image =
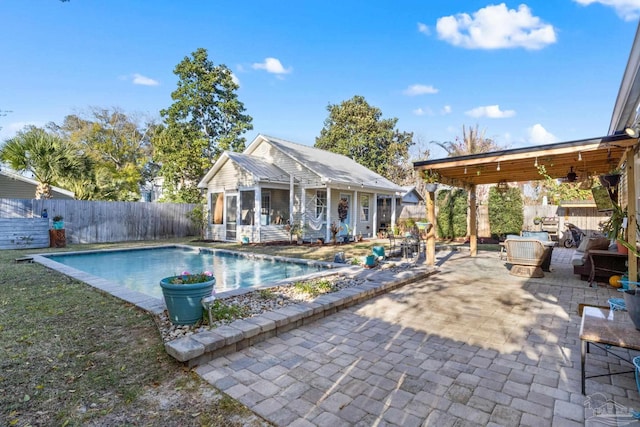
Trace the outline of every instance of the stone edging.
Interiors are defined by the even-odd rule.
[[[165,343],[165,349],[169,355],[191,367],[197,366],[224,355],[235,352],[290,330],[310,323],[341,310],[414,281],[427,277],[435,272],[435,269],[426,267],[414,267],[397,273],[386,270],[364,270],[357,274],[365,276],[366,282],[361,285],[344,289],[334,293],[321,295],[312,301],[292,305],[273,311],[263,313],[257,316],[238,320],[211,330],[200,332]]]

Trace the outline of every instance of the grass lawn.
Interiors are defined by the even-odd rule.
[[[165,353],[153,316],[110,296],[103,294],[84,284],[34,263],[14,263],[14,259],[40,250],[2,250],[0,258],[0,426],[53,425],[151,425],[174,426],[199,425],[227,426],[238,425],[269,425],[234,400],[220,393]],[[72,245],[69,250],[91,249],[116,245]]]
[[[0,258],[0,426],[51,425],[151,425],[174,426],[199,425],[227,426],[240,425],[258,426],[269,425],[237,402],[219,392],[166,354],[153,316],[87,285],[34,263],[14,263],[15,259],[30,253],[46,252],[50,250],[2,250]],[[362,242],[336,246],[288,245],[263,246],[198,242],[179,240],[114,244],[71,245],[65,249],[50,249],[54,252],[173,243],[182,243],[283,256],[332,261],[337,252],[344,251],[347,259],[370,254],[373,246],[382,245],[388,248],[387,240]]]

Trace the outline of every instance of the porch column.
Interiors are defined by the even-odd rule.
[[[261,198],[261,187],[257,186],[254,190],[254,224],[252,232],[252,242],[261,242],[261,213],[262,209]]]
[[[394,234],[396,221],[396,195],[394,192],[391,196],[391,233]]]
[[[470,250],[470,255],[473,257],[477,256],[477,223],[476,184],[471,184],[468,189],[469,193],[469,211],[468,215],[469,221],[469,228]]]
[[[376,238],[378,233],[378,219],[377,215],[378,209],[378,193],[373,193],[373,196],[371,201],[370,202],[370,212],[373,208],[373,217],[372,238]]]
[[[427,265],[435,265],[435,230],[436,226],[435,211],[435,191],[428,191],[426,194],[426,203],[427,219],[432,225],[430,229],[427,234],[426,251],[426,261]]]
[[[294,184],[294,177],[292,173],[290,176],[290,184],[289,188],[290,192],[289,197],[289,223],[292,227],[294,224],[294,189],[295,191]]]
[[[627,190],[627,211],[628,215],[627,230],[627,240],[632,248],[636,248],[637,234],[637,212],[636,201],[637,199],[635,185],[635,171],[634,150],[628,148],[626,155],[626,168]],[[628,261],[629,281],[636,281],[638,270],[636,256],[629,250],[628,257]]]
[[[325,242],[330,242],[331,234],[331,233],[330,229],[332,221],[331,216],[332,209],[331,211],[332,206],[331,199],[332,201],[331,188],[332,187],[327,186],[327,205],[326,220],[327,222],[326,227],[326,231]]]
[[[306,189],[302,188],[301,189],[301,203],[300,210],[301,214],[300,219],[300,225],[302,232],[302,237],[304,240],[304,229],[306,222]]]
[[[352,232],[352,236],[356,237],[357,233],[358,215],[358,214],[360,202],[358,199],[358,192],[356,189],[354,192],[354,202],[352,208],[351,206],[352,214],[351,216],[352,220],[352,226],[351,228]]]

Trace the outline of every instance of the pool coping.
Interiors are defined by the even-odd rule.
[[[256,316],[233,321],[229,324],[204,331],[197,332],[165,343],[166,352],[180,362],[189,367],[194,367],[208,362],[219,357],[235,352],[298,327],[306,325],[336,312],[415,281],[425,278],[437,272],[436,268],[412,263],[396,271],[378,268],[372,269],[364,269],[356,267],[340,271],[356,278],[365,279],[363,284],[343,289],[336,292],[322,295],[309,302],[293,304],[277,310],[265,312]]]
[[[263,285],[218,292],[215,294],[219,298],[226,298],[270,287],[289,284],[296,281],[307,280],[332,274],[349,266],[348,265],[328,262],[252,253],[216,248],[211,248],[180,244],[163,244],[165,245],[101,249],[81,251],[55,252],[44,252],[28,255],[33,261],[51,269],[83,282],[90,286],[136,306],[141,309],[156,315],[162,314],[166,308],[164,298],[157,298],[140,292],[129,289],[124,286],[52,260],[47,256],[54,255],[73,255],[80,254],[170,248],[182,248],[215,253],[220,252],[251,259],[262,259],[324,267],[326,270],[276,281]]]

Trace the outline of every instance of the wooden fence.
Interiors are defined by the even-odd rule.
[[[8,219],[0,218],[0,249],[29,249],[49,247],[49,222],[41,218],[14,218]]]
[[[188,213],[197,205],[192,204],[86,201],[54,199],[45,200],[27,199],[0,199],[0,218],[40,218],[42,213],[46,208],[50,222],[55,215],[63,215],[67,240],[71,243],[100,243],[126,241],[154,240],[198,235],[199,231],[188,217]]]

